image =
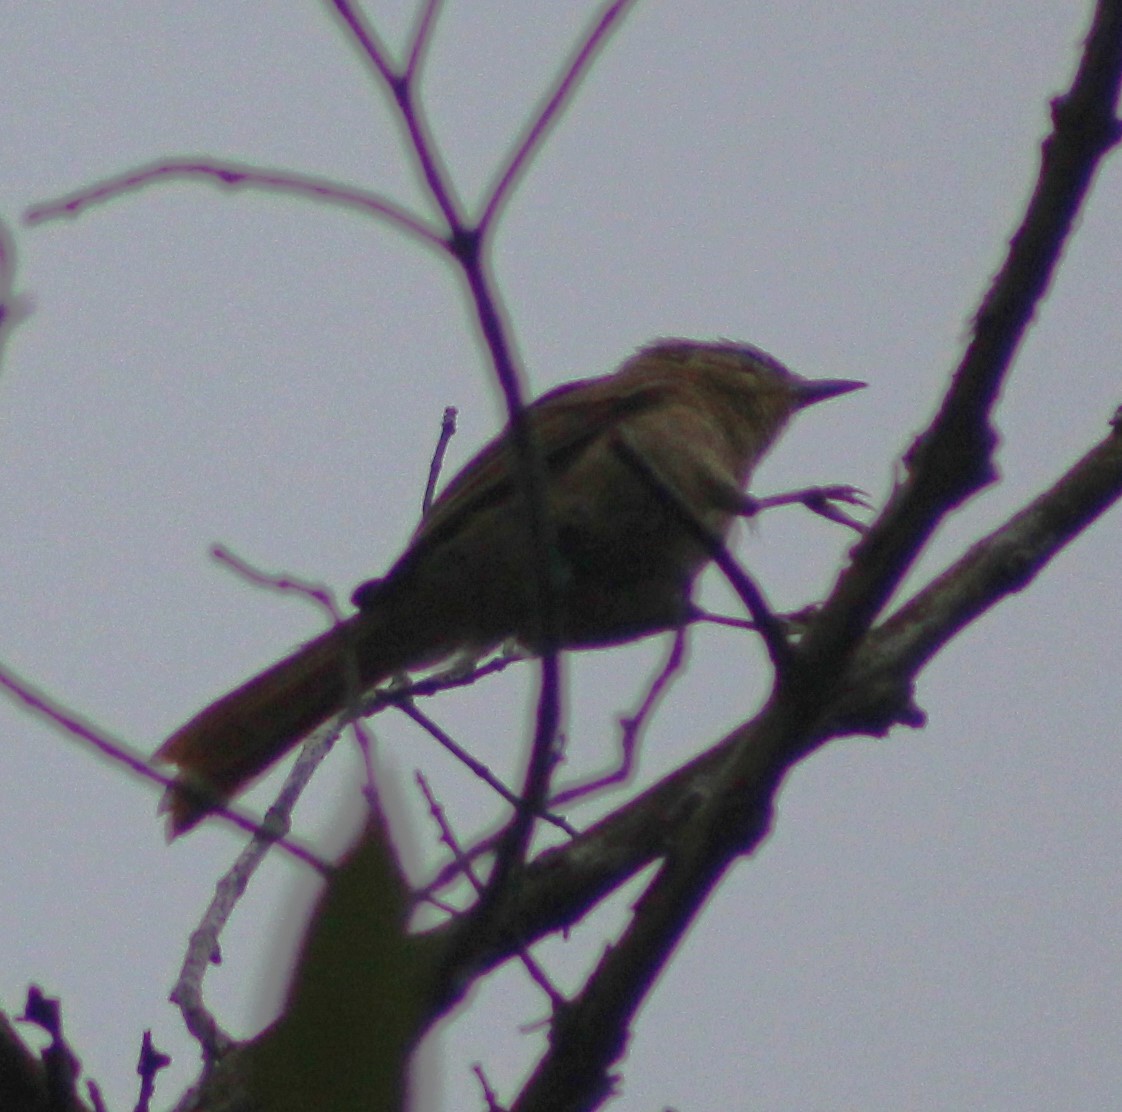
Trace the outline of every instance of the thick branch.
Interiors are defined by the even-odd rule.
[[[1040,175],[1020,227],[1011,240],[1008,255],[974,318],[974,335],[958,367],[939,413],[905,458],[909,474],[853,554],[852,564],[840,579],[832,601],[802,647],[808,669],[819,674],[837,669],[838,657],[856,643],[895,590],[932,533],[950,511],[993,478],[991,454],[997,438],[990,424],[991,410],[1020,341],[1052,279],[1067,238],[1099,164],[1120,137],[1115,115],[1122,70],[1122,4],[1117,0],[1100,0],[1073,85],[1053,106],[1054,131],[1043,143]]]
[[[917,725],[922,720],[909,701],[910,689],[924,664],[958,631],[1012,593],[1023,589],[1081,532],[1122,497],[1122,437],[1116,430],[1090,451],[1053,486],[976,545],[864,639],[817,734],[803,740],[788,764],[834,737],[861,733],[883,735],[896,723]],[[760,718],[744,723],[713,747],[568,843],[545,852],[527,867],[517,892],[507,897],[497,918],[527,943],[574,924],[599,900],[668,852],[700,801],[713,795],[715,782],[736,746],[757,755],[755,780],[746,776],[738,788],[741,813],[766,814],[776,782],[775,754],[766,754]],[[496,937],[465,957],[465,966],[477,972],[494,967],[510,956],[509,946]],[[456,921],[430,931],[434,939],[453,936],[463,925]]]

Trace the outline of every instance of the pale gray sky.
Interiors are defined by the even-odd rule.
[[[203,704],[319,628],[312,609],[248,588],[206,558],[216,539],[262,565],[350,586],[385,569],[412,530],[443,406],[461,408],[449,464],[459,464],[496,428],[500,413],[457,286],[442,263],[378,224],[297,202],[184,184],[161,187],[20,236],[21,280],[37,310],[8,345],[0,385],[0,519],[4,524],[0,658],[74,708],[147,750]],[[816,482],[855,482],[882,500],[902,451],[929,416],[1034,177],[1050,99],[1069,81],[1090,5],[1034,0],[1002,5],[639,0],[512,201],[494,263],[533,392],[608,368],[655,335],[727,336],[757,343],[807,375],[867,379],[872,388],[804,415],[756,479],[760,493]],[[1034,586],[959,639],[924,675],[917,697],[932,721],[925,731],[837,743],[802,766],[783,790],[775,835],[727,880],[640,1016],[618,1110],[1102,1109],[1122,1099],[1119,678],[1119,513],[1082,537]],[[350,47],[316,4],[118,1],[99,5],[13,5],[0,40],[5,87],[0,213],[13,222],[27,206],[164,154],[207,154],[320,173],[417,200],[395,130]],[[166,998],[190,930],[241,839],[214,823],[169,850],[154,816],[156,793],[1,701],[4,775],[0,782],[0,1005],[17,1012],[29,981],[60,997],[73,1044],[116,1108],[135,1100],[134,1061],[144,1027],[176,1060],[158,1089],[165,1106],[195,1072],[194,1047]],[[1100,435],[1121,394],[1122,161],[1108,163],[1000,406],[1002,481],[955,517],[922,567],[928,575],[1054,478]],[[462,196],[474,199],[591,11],[589,3],[450,1],[427,61],[426,101]],[[767,673],[745,637],[710,629],[693,637],[690,667],[644,741],[640,786],[752,712]],[[479,1059],[504,1099],[540,1053],[541,995],[513,968],[496,975],[436,1050],[448,1110],[482,1106],[468,1064]],[[248,1035],[275,974],[274,939],[294,929],[291,864],[268,866],[232,922],[208,994],[225,1025]],[[778,606],[798,606],[824,593],[849,537],[823,522],[784,510],[744,534],[739,549]],[[654,643],[572,660],[569,732],[573,770],[598,766],[661,648]],[[458,738],[510,779],[519,767],[530,667],[429,707]],[[431,861],[437,835],[416,804],[411,769],[426,768],[465,838],[494,804],[405,722],[377,722],[386,765],[413,809],[412,839]],[[354,806],[359,761],[345,746],[329,762],[296,819],[309,841],[336,846],[339,807]],[[620,924],[620,900],[569,940],[543,949],[567,989]],[[401,43],[411,3],[369,4],[387,38]]]

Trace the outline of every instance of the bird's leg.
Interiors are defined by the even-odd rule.
[[[619,429],[613,440],[613,449],[642,479],[664,504],[677,514],[682,524],[705,549],[742,600],[766,646],[777,675],[784,672],[790,660],[791,653],[784,629],[776,619],[759,588],[732,556],[721,537],[706,526],[695,514],[674,486],[660,474],[651,462],[632,441],[626,429]]]

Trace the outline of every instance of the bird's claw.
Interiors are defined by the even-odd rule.
[[[810,489],[806,492],[807,497],[802,503],[814,513],[827,519],[849,527],[862,534],[867,531],[867,526],[843,511],[836,503],[843,503],[866,509],[872,509],[872,505],[866,493],[858,488],[848,485],[837,485]]]
[[[766,508],[782,505],[800,504],[814,513],[827,519],[847,526],[860,533],[866,532],[866,525],[846,514],[836,503],[842,503],[870,510],[872,506],[865,491],[848,484],[835,485],[809,488],[789,493],[760,498],[747,494],[743,496],[740,512],[743,516],[754,516]]]

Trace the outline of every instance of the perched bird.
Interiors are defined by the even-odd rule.
[[[852,381],[803,379],[760,350],[742,343],[661,340],[638,351],[612,375],[565,384],[527,406],[526,415],[542,465],[556,642],[562,648],[600,647],[677,627],[689,619],[691,584],[709,558],[696,526],[723,537],[735,517],[759,506],[743,492],[752,470],[797,409],[864,386]],[[201,711],[168,739],[154,756],[180,769],[163,802],[172,837],[192,827],[213,805],[226,801],[355,697],[397,674],[464,652],[480,654],[512,638],[531,650],[543,646],[537,572],[517,454],[508,429],[477,454],[436,498],[405,551],[384,578],[362,584],[353,594],[357,612]],[[687,507],[695,526],[683,520],[682,507]]]

